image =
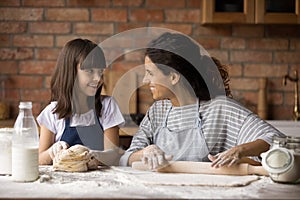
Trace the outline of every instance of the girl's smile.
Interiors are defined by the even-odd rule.
[[[93,68],[85,69],[81,69],[79,64],[78,69],[77,77],[78,79],[78,85],[81,92],[87,96],[94,96],[96,93],[98,89],[103,83],[103,78],[102,80],[103,72],[104,70],[100,68]]]

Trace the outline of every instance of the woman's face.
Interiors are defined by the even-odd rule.
[[[163,74],[163,72],[152,62],[148,56],[146,56],[145,59],[145,74],[143,79],[143,83],[148,85],[152,94],[153,99],[155,100],[170,99],[174,98],[174,94],[172,92],[172,87],[173,87],[171,83],[170,76],[168,75]]]
[[[77,78],[79,90],[81,93],[87,96],[95,96],[96,93],[99,87],[103,84],[103,80],[102,78],[104,69],[100,68],[94,68],[84,69],[80,69],[80,64],[78,64],[77,69]]]

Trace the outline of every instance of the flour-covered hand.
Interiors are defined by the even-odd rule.
[[[149,169],[154,170],[152,169],[157,169],[165,166],[168,165],[173,156],[171,155],[166,155],[158,146],[154,145],[150,145],[143,150],[143,155],[142,159],[143,163],[147,165]]]
[[[69,145],[65,142],[63,141],[59,141],[55,143],[54,143],[50,149],[49,150],[49,154],[52,160],[53,160],[58,153],[62,150],[64,149],[68,149]]]
[[[213,155],[209,155],[208,158],[212,161],[212,165],[211,166],[216,168],[221,167],[227,165],[227,166],[231,166],[238,163],[240,161],[241,157],[241,155],[240,150],[238,146],[237,146],[223,152],[219,153],[214,156]]]

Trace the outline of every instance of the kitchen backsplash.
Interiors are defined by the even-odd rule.
[[[134,0],[130,1],[118,0],[85,1],[81,0],[42,0],[38,1],[32,0],[0,0],[0,62],[1,80],[5,81],[1,86],[1,100],[9,104],[11,111],[11,118],[15,118],[17,114],[19,101],[33,101],[33,111],[36,116],[50,100],[50,77],[55,65],[58,54],[63,46],[67,41],[76,37],[88,38],[98,43],[113,35],[129,29],[151,26],[174,29],[190,36],[200,43],[211,55],[220,59],[224,64],[228,65],[231,79],[231,87],[234,98],[238,100],[250,109],[256,112],[258,98],[259,78],[268,77],[268,119],[288,120],[292,118],[294,100],[293,83],[289,82],[284,87],[282,83],[282,76],[296,68],[300,74],[300,25],[245,25],[241,24],[223,25],[201,25],[201,0],[180,0],[172,1],[150,0]],[[137,108],[137,112],[144,113],[152,101],[151,97],[144,88],[140,88]],[[142,58],[125,56],[119,60],[114,70],[127,71],[132,66],[141,61]]]

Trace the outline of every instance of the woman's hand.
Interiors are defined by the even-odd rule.
[[[144,148],[143,153],[142,162],[148,166],[148,168],[152,170],[155,169],[168,165],[173,156],[171,155],[165,155],[165,154],[158,146],[154,145],[151,145]]]
[[[69,147],[69,146],[66,142],[62,141],[57,141],[59,142],[54,143],[49,150],[49,154],[52,160],[53,160],[58,153],[59,152],[64,149],[68,149]]]
[[[257,140],[247,143],[241,144],[223,152],[217,154],[216,156],[208,155],[208,157],[212,162],[212,167],[216,167],[216,168],[227,165],[227,166],[231,166],[238,163],[247,163],[253,165],[260,165],[260,162],[258,162],[247,157],[252,156],[260,156],[261,153],[266,151],[268,150],[270,146],[268,143],[261,139],[257,139]]]
[[[227,165],[228,167],[236,164],[239,163],[240,160],[242,156],[241,155],[241,151],[239,147],[240,146],[237,146],[223,152],[219,153],[214,156],[209,154],[208,157],[212,162],[212,164],[211,166],[216,168],[221,167]]]

